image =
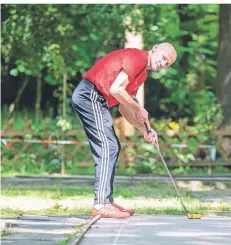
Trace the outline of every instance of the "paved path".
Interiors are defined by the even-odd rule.
[[[106,219],[102,219],[92,226],[82,240],[81,245],[165,245],[219,245],[231,245],[231,217],[203,217],[199,220],[188,220],[185,216],[150,215],[134,215],[128,219],[120,220]],[[89,217],[83,217],[79,218],[64,216],[40,215],[25,215],[17,219],[3,220],[12,225],[8,231],[12,232],[7,236],[3,236],[1,242],[5,245],[9,244],[22,245],[57,245],[67,238],[65,236],[74,232],[77,225],[84,224]]]
[[[37,183],[50,184],[59,182],[60,184],[64,184],[68,185],[80,183],[94,183],[94,175],[76,175],[64,176],[57,174],[55,175],[47,175],[49,176],[41,175],[15,176],[16,177],[1,177],[2,184],[14,184],[33,183]],[[142,182],[146,183],[159,182],[169,182],[170,180],[168,175],[163,176],[157,175],[158,176],[145,175],[147,176],[141,175],[130,175],[125,176],[116,175],[115,178],[115,183],[121,183],[119,184]],[[193,175],[190,176],[176,175],[173,176],[176,181],[188,182],[192,181],[209,182],[220,182],[231,183],[231,174],[224,174],[222,175],[214,175],[208,176],[210,175],[197,175],[199,176]]]
[[[212,245],[231,245],[231,218],[213,217],[203,217],[199,220],[190,220],[183,216],[151,215],[136,215],[124,220],[101,219],[91,228],[82,240],[81,245],[156,245]]]
[[[61,216],[55,215],[56,216],[48,215],[25,215],[18,218],[20,219],[2,219],[7,223],[8,229],[6,230],[9,234],[1,237],[1,244],[8,245],[8,244],[21,245],[57,245],[64,241],[68,235],[74,233],[76,230],[76,226],[86,223],[86,219],[82,218],[77,218],[65,216]]]

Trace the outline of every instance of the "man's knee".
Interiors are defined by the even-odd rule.
[[[118,149],[118,155],[121,150],[121,145],[119,141],[117,141]]]
[[[111,150],[116,154],[120,154],[119,153],[121,149],[121,147],[120,142],[115,140],[116,141],[112,141],[114,142],[110,145]]]

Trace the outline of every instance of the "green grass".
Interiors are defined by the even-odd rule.
[[[44,162],[38,165],[36,160],[33,164],[29,159],[20,159],[20,161],[11,161],[3,158],[1,172],[2,176],[6,176],[27,175],[47,175],[56,173],[60,174],[60,165],[49,164],[48,162]],[[67,163],[66,170],[66,174],[71,175],[94,175],[95,173],[94,165],[92,161],[88,161],[86,166],[76,166],[76,164],[71,164],[70,167]],[[200,168],[184,167],[186,168],[178,167],[180,168],[170,169],[171,173],[177,175],[208,175],[208,168]],[[138,169],[134,167],[126,168],[121,168],[117,167],[116,171],[116,175],[129,175],[142,174],[142,168]],[[148,175],[168,175],[163,165],[160,162],[160,166],[156,167],[153,171],[148,169]],[[211,176],[218,174],[225,174],[230,173],[230,169],[218,166],[214,168],[213,167]],[[117,165],[118,166],[121,164],[117,163]]]
[[[89,198],[93,198],[93,185],[91,186],[82,185],[74,187],[55,186],[45,187],[33,187],[33,188],[26,186],[17,187],[10,185],[3,187],[0,195],[5,196],[22,196],[44,198],[50,198],[60,200],[68,198],[80,197]],[[170,197],[175,197],[176,195],[175,189],[173,189],[171,185],[167,184],[155,183],[146,184],[140,183],[136,183],[138,184],[130,185],[126,184],[126,186],[119,184],[115,184],[114,189],[114,197],[121,197],[125,199],[138,198],[138,197],[143,198],[152,197],[159,198],[163,198],[167,196]]]
[[[58,244],[61,245],[65,245],[69,244],[69,243],[74,236],[79,232],[84,225],[83,223],[83,225],[79,225],[75,227],[75,232],[74,232],[71,234],[65,235],[66,239],[65,237],[65,240],[62,241]]]
[[[12,232],[8,231],[2,231],[1,234],[1,236],[8,236],[12,234]]]
[[[38,166],[21,168],[17,167],[18,168],[6,166],[8,167],[6,169],[2,168],[1,175],[4,177],[10,177],[26,175],[45,175],[54,174],[54,173],[58,174],[61,172],[59,171],[58,171],[50,173],[48,171],[44,171],[44,169],[43,168],[39,168]],[[66,169],[66,174],[69,175],[93,175],[95,174],[95,170],[92,163],[92,166],[86,167],[76,167],[74,166],[70,169]],[[20,165],[22,164],[18,162],[15,164]],[[36,171],[34,170],[32,170],[36,167]]]
[[[17,209],[6,208],[2,208],[1,212],[1,218],[16,218],[16,217],[26,213],[26,214],[41,215],[57,215],[82,216],[90,216],[91,210],[91,208],[68,208],[58,207],[58,208],[54,206],[54,207],[47,209],[29,211],[25,211]],[[150,206],[146,206],[141,208],[139,207],[135,207],[135,213],[138,214],[152,214],[175,215],[183,215],[185,214],[183,210],[180,205],[177,205],[177,207],[174,207],[173,202],[169,201],[169,205],[165,207],[155,207],[154,205]],[[189,204],[188,202],[185,202],[185,206],[186,205],[189,212],[190,213],[199,213],[203,215],[206,215],[210,213],[219,212],[231,212],[231,208],[230,206],[221,204],[215,208],[210,205],[205,205],[201,204],[197,205],[194,203]]]
[[[39,214],[72,215],[77,216],[86,215],[90,215],[91,211],[91,205],[93,198],[93,186],[83,186],[69,187],[59,186],[39,187],[33,186],[33,188],[26,186],[4,186],[1,193],[2,197],[25,197],[57,200],[57,203],[53,207],[45,209],[27,211],[19,209],[14,209],[10,207],[10,202],[8,208],[2,208],[1,213],[2,217],[15,217],[24,213],[31,214]],[[114,190],[115,188],[114,194],[115,200],[119,199],[135,208],[137,214],[166,214],[183,215],[184,213],[175,190],[171,184],[161,183],[152,183],[148,184],[138,183],[137,184],[115,185]],[[231,205],[221,201],[205,202],[201,202],[198,197],[196,198],[191,191],[181,190],[184,202],[190,213],[193,212],[205,214],[209,212],[231,211]],[[69,200],[74,203],[78,202],[79,206],[77,207],[72,206],[66,207],[60,205],[60,201]],[[81,205],[81,200],[85,200],[85,204]],[[86,201],[90,204],[86,207]],[[200,195],[203,195],[203,190]]]
[[[1,218],[15,218],[23,214],[44,215],[62,215],[81,216],[86,216],[90,214],[90,208],[84,208],[86,207],[80,208],[65,208],[58,206],[60,205],[56,205],[52,207],[51,208],[38,210],[25,211],[21,209],[3,208],[1,210]]]
[[[12,196],[10,197],[17,196],[21,196],[34,197],[43,198],[60,199],[64,199],[68,197],[81,196],[87,197],[91,197],[93,195],[93,191],[91,187],[76,188],[70,187],[62,187],[58,188],[54,187],[50,188],[49,187],[45,188],[35,188],[37,189],[26,187],[20,188],[9,186],[6,188],[2,189],[1,193],[3,197],[4,196]]]
[[[61,245],[67,245],[70,241],[74,235],[75,234],[69,234],[65,235],[65,240],[62,241],[58,244]]]
[[[18,209],[6,208],[1,208],[1,218],[16,218],[16,217],[21,215],[22,213],[23,215],[23,211]]]
[[[57,183],[49,186],[41,187],[34,184],[31,188],[26,185],[20,185],[14,186],[10,184],[6,186],[2,187],[1,194],[3,196],[21,196],[43,198],[48,198],[60,200],[77,197],[81,199],[82,198],[93,198],[93,185],[77,185],[74,187],[59,185],[58,180]],[[114,184],[114,197],[122,197],[123,199],[142,198],[152,198],[159,199],[167,197],[176,197],[177,195],[176,191],[172,185],[172,183],[146,183],[139,182],[132,184]],[[218,187],[212,183],[202,184],[197,187],[203,190],[207,188],[212,189],[217,189]],[[192,198],[192,193],[190,190],[190,186],[189,190],[185,189],[181,190],[181,194],[186,198]],[[230,188],[231,186],[228,184],[223,184],[222,189]]]

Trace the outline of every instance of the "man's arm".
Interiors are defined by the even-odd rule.
[[[124,106],[125,105],[120,104],[119,106],[119,110],[122,115],[125,119],[139,130],[139,131],[143,136],[145,141],[146,141],[154,145],[158,144],[158,139],[156,131],[154,129],[150,128],[150,123],[147,120],[146,124],[148,122],[148,126],[149,130],[147,131],[146,127],[143,122],[138,121],[135,117],[133,113]],[[138,101],[137,102],[138,104]]]
[[[117,77],[111,86],[109,91],[111,95],[119,101],[119,103],[125,107],[127,111],[131,112],[135,118],[137,122],[144,124],[144,122],[146,123],[149,129],[150,129],[150,124],[148,120],[148,113],[143,107],[138,104],[140,103],[135,102],[131,96],[127,93],[126,88],[129,83],[128,76],[128,74],[123,70],[122,70]]]
[[[127,109],[126,108],[124,105],[120,104],[118,109],[122,116],[131,124],[136,128],[137,128],[142,135],[143,135],[143,134],[146,129],[144,126],[144,124],[139,122],[135,117],[133,113],[129,110]],[[137,103],[139,104],[139,102],[135,96],[133,95],[131,95],[132,99]]]
[[[112,96],[121,104],[127,107],[134,112],[141,110],[141,106],[133,100],[131,96],[127,93],[126,88],[129,83],[128,76],[126,72],[122,70],[117,77],[111,86],[109,91]]]
[[[148,112],[136,102],[135,102],[131,96],[127,93],[126,88],[129,83],[128,76],[126,72],[122,70],[119,74],[110,88],[110,94],[120,102],[120,111],[123,116],[132,124],[143,134],[144,140],[152,144],[156,144],[157,142],[157,134],[154,130],[150,128],[150,124],[148,120]],[[148,133],[146,129],[144,123],[146,123],[149,132]]]
[[[142,135],[143,135],[146,129],[143,123],[141,123],[135,118],[134,113],[130,110],[126,109],[126,107],[122,104],[120,104],[118,109],[122,116],[131,124],[136,128],[137,128]]]

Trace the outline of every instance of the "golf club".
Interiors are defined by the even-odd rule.
[[[173,178],[162,155],[160,151],[159,145],[157,144],[155,144],[156,147],[160,157],[170,177],[177,192],[181,203],[185,213],[189,220],[190,219],[200,219],[201,217],[201,215],[197,213],[189,213],[186,208],[181,198],[181,195]],[[144,123],[147,131],[148,133],[148,134],[152,131],[150,130],[149,130],[147,125],[148,124]]]

